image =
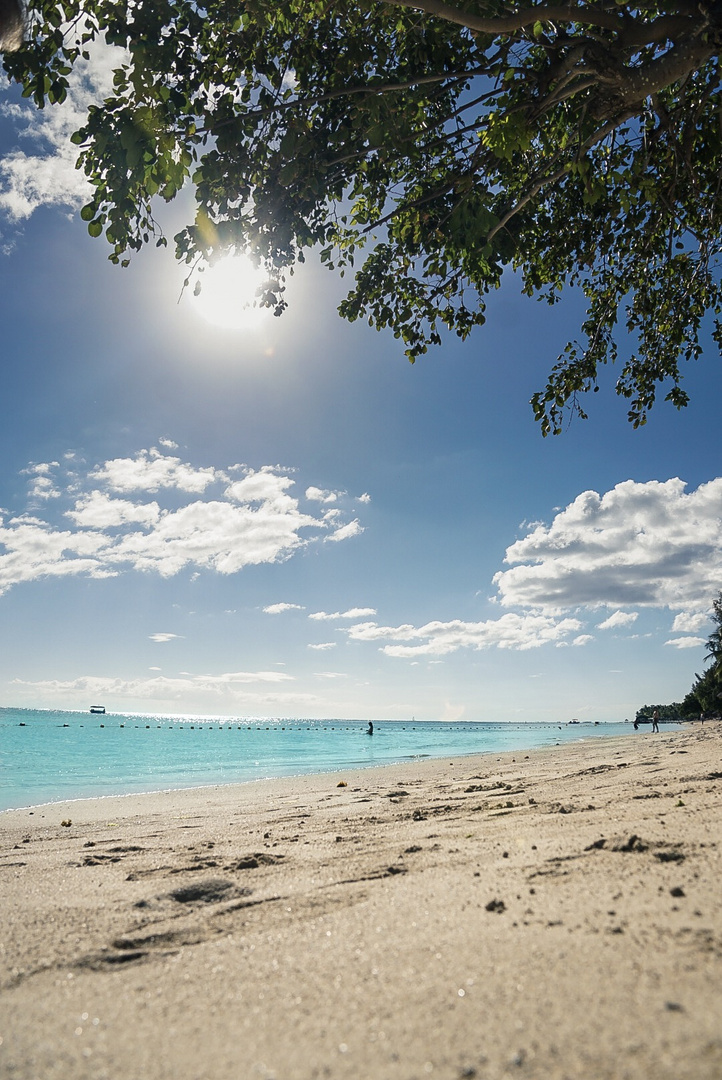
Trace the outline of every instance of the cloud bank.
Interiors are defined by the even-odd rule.
[[[558,644],[564,642],[567,637],[581,629],[582,623],[573,618],[557,619],[545,615],[507,613],[498,619],[479,622],[467,622],[456,620],[446,622],[434,621],[417,628],[411,625],[391,627],[369,622],[357,624],[348,629],[349,639],[359,641],[382,641],[388,639],[404,644],[383,644],[381,649],[386,655],[396,657],[443,656],[464,648],[481,650],[493,647],[524,650],[551,643]]]
[[[699,633],[722,580],[722,477],[688,492],[682,480],[621,483],[602,495],[587,490],[555,514],[550,524],[533,522],[527,535],[507,547],[505,561],[510,568],[496,573],[497,602],[510,611],[482,621],[434,620],[421,624],[384,625],[371,620],[378,612],[371,606],[308,613],[308,620],[336,624],[350,642],[374,643],[388,657],[431,660],[462,650],[510,649],[527,650],[545,645],[582,647],[595,639],[589,630],[625,632],[638,620],[640,608],[674,610],[673,635],[665,644],[681,650],[705,644]],[[25,472],[29,478],[29,503],[24,513],[0,519],[0,594],[19,582],[62,576],[108,577],[135,570],[171,578],[182,571],[236,574],[247,566],[283,562],[312,543],[353,538],[363,530],[353,511],[363,499],[309,484],[299,498],[290,472],[277,466],[199,466],[180,459],[168,438],[157,447],[81,469],[71,453],[62,460],[31,465]],[[304,609],[300,604],[278,601],[262,608],[271,616]],[[308,644],[319,652],[334,647],[334,641]],[[155,642],[170,641],[172,636],[158,633]],[[600,620],[599,608],[610,612]]]
[[[140,701],[145,709],[151,701],[159,708],[193,711],[193,703],[202,701],[210,710],[236,709],[240,710],[270,707],[312,707],[319,704],[316,695],[297,691],[291,688],[294,680],[292,676],[272,671],[229,672],[216,675],[188,674],[172,677],[157,676],[133,679],[104,676],[83,676],[70,680],[51,680],[33,681],[14,679],[10,684],[17,695],[34,699],[39,695],[51,694],[54,699],[74,704],[79,697],[125,702]]]
[[[134,457],[111,459],[81,474],[72,459],[63,467],[56,462],[31,467],[30,503],[42,500],[42,517],[28,511],[0,519],[0,595],[18,583],[53,577],[84,576],[99,579],[134,570],[171,577],[186,569],[212,571],[224,575],[235,574],[248,566],[284,561],[308,545],[329,538],[340,540],[342,510],[308,512],[291,492],[295,482],[281,467],[196,467],[158,449],[142,450]],[[346,535],[357,535],[362,529],[360,524]]]
[[[505,562],[513,566],[493,577],[503,605],[536,608],[553,614],[581,606],[650,607],[697,613],[707,611],[722,582],[722,478],[717,478],[688,493],[684,482],[677,478],[662,482],[622,482],[601,496],[593,491],[584,492],[554,518],[550,526],[540,524],[506,550]]]
[[[505,562],[513,568],[500,571],[493,578],[501,605],[523,610],[484,621],[432,621],[418,627],[411,625],[385,626],[372,622],[361,622],[347,629],[349,640],[383,642],[379,647],[386,655],[401,658],[444,656],[463,648],[475,650],[495,648],[527,650],[547,644],[582,647],[595,639],[585,632],[581,616],[604,607],[617,609],[595,625],[598,630],[624,631],[639,619],[639,611],[624,611],[627,607],[664,608],[678,611],[672,629],[680,633],[700,631],[722,580],[722,478],[715,479],[688,493],[684,482],[677,478],[662,482],[622,482],[603,495],[587,490],[554,516],[551,524],[532,522],[527,535],[507,548]],[[705,640],[697,636],[672,638],[665,643],[678,649],[699,647]],[[342,612],[329,616],[322,612],[309,617],[341,619]]]

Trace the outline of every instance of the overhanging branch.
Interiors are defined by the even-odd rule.
[[[478,32],[491,35],[510,34],[539,22],[558,22],[566,24],[592,25],[622,33],[628,24],[622,17],[601,8],[590,6],[540,4],[526,6],[518,11],[503,16],[487,18],[457,8],[440,0],[385,0],[389,5],[415,9]]]

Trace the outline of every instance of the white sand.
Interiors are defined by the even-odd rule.
[[[0,1076],[5,1080],[180,1080],[442,1078],[570,1080],[719,1080],[722,1075],[722,725],[708,722],[682,731],[643,732],[545,750],[388,767],[338,774],[128,798],[82,801],[0,814]]]

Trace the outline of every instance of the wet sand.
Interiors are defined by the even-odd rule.
[[[656,735],[648,731],[554,748],[128,798],[80,801],[0,814],[0,1075],[5,1080],[266,1080],[462,1078],[564,1080],[720,1080],[722,1068],[722,724],[710,722]]]

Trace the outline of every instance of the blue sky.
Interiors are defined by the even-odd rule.
[[[83,197],[65,136],[74,129],[72,109],[27,120],[16,94],[9,93],[0,116],[0,208],[3,350],[0,507],[0,704],[17,706],[191,712],[245,715],[493,720],[622,720],[646,702],[680,700],[703,665],[710,603],[722,585],[722,466],[717,430],[722,375],[714,344],[685,375],[693,403],[681,414],[660,403],[646,428],[632,431],[607,371],[587,423],[575,421],[561,437],[541,439],[527,403],[577,325],[581,308],[572,295],[552,310],[522,297],[513,276],[490,301],[487,325],[464,344],[452,339],[410,367],[393,335],[342,322],[335,312],[345,284],[311,260],[294,277],[285,316],[231,331],[206,320],[189,294],[178,303],[183,274],[169,252],[147,250],[125,271],[109,264],[105,240],[91,240],[74,211]],[[183,202],[160,218],[170,234],[183,219]]]

